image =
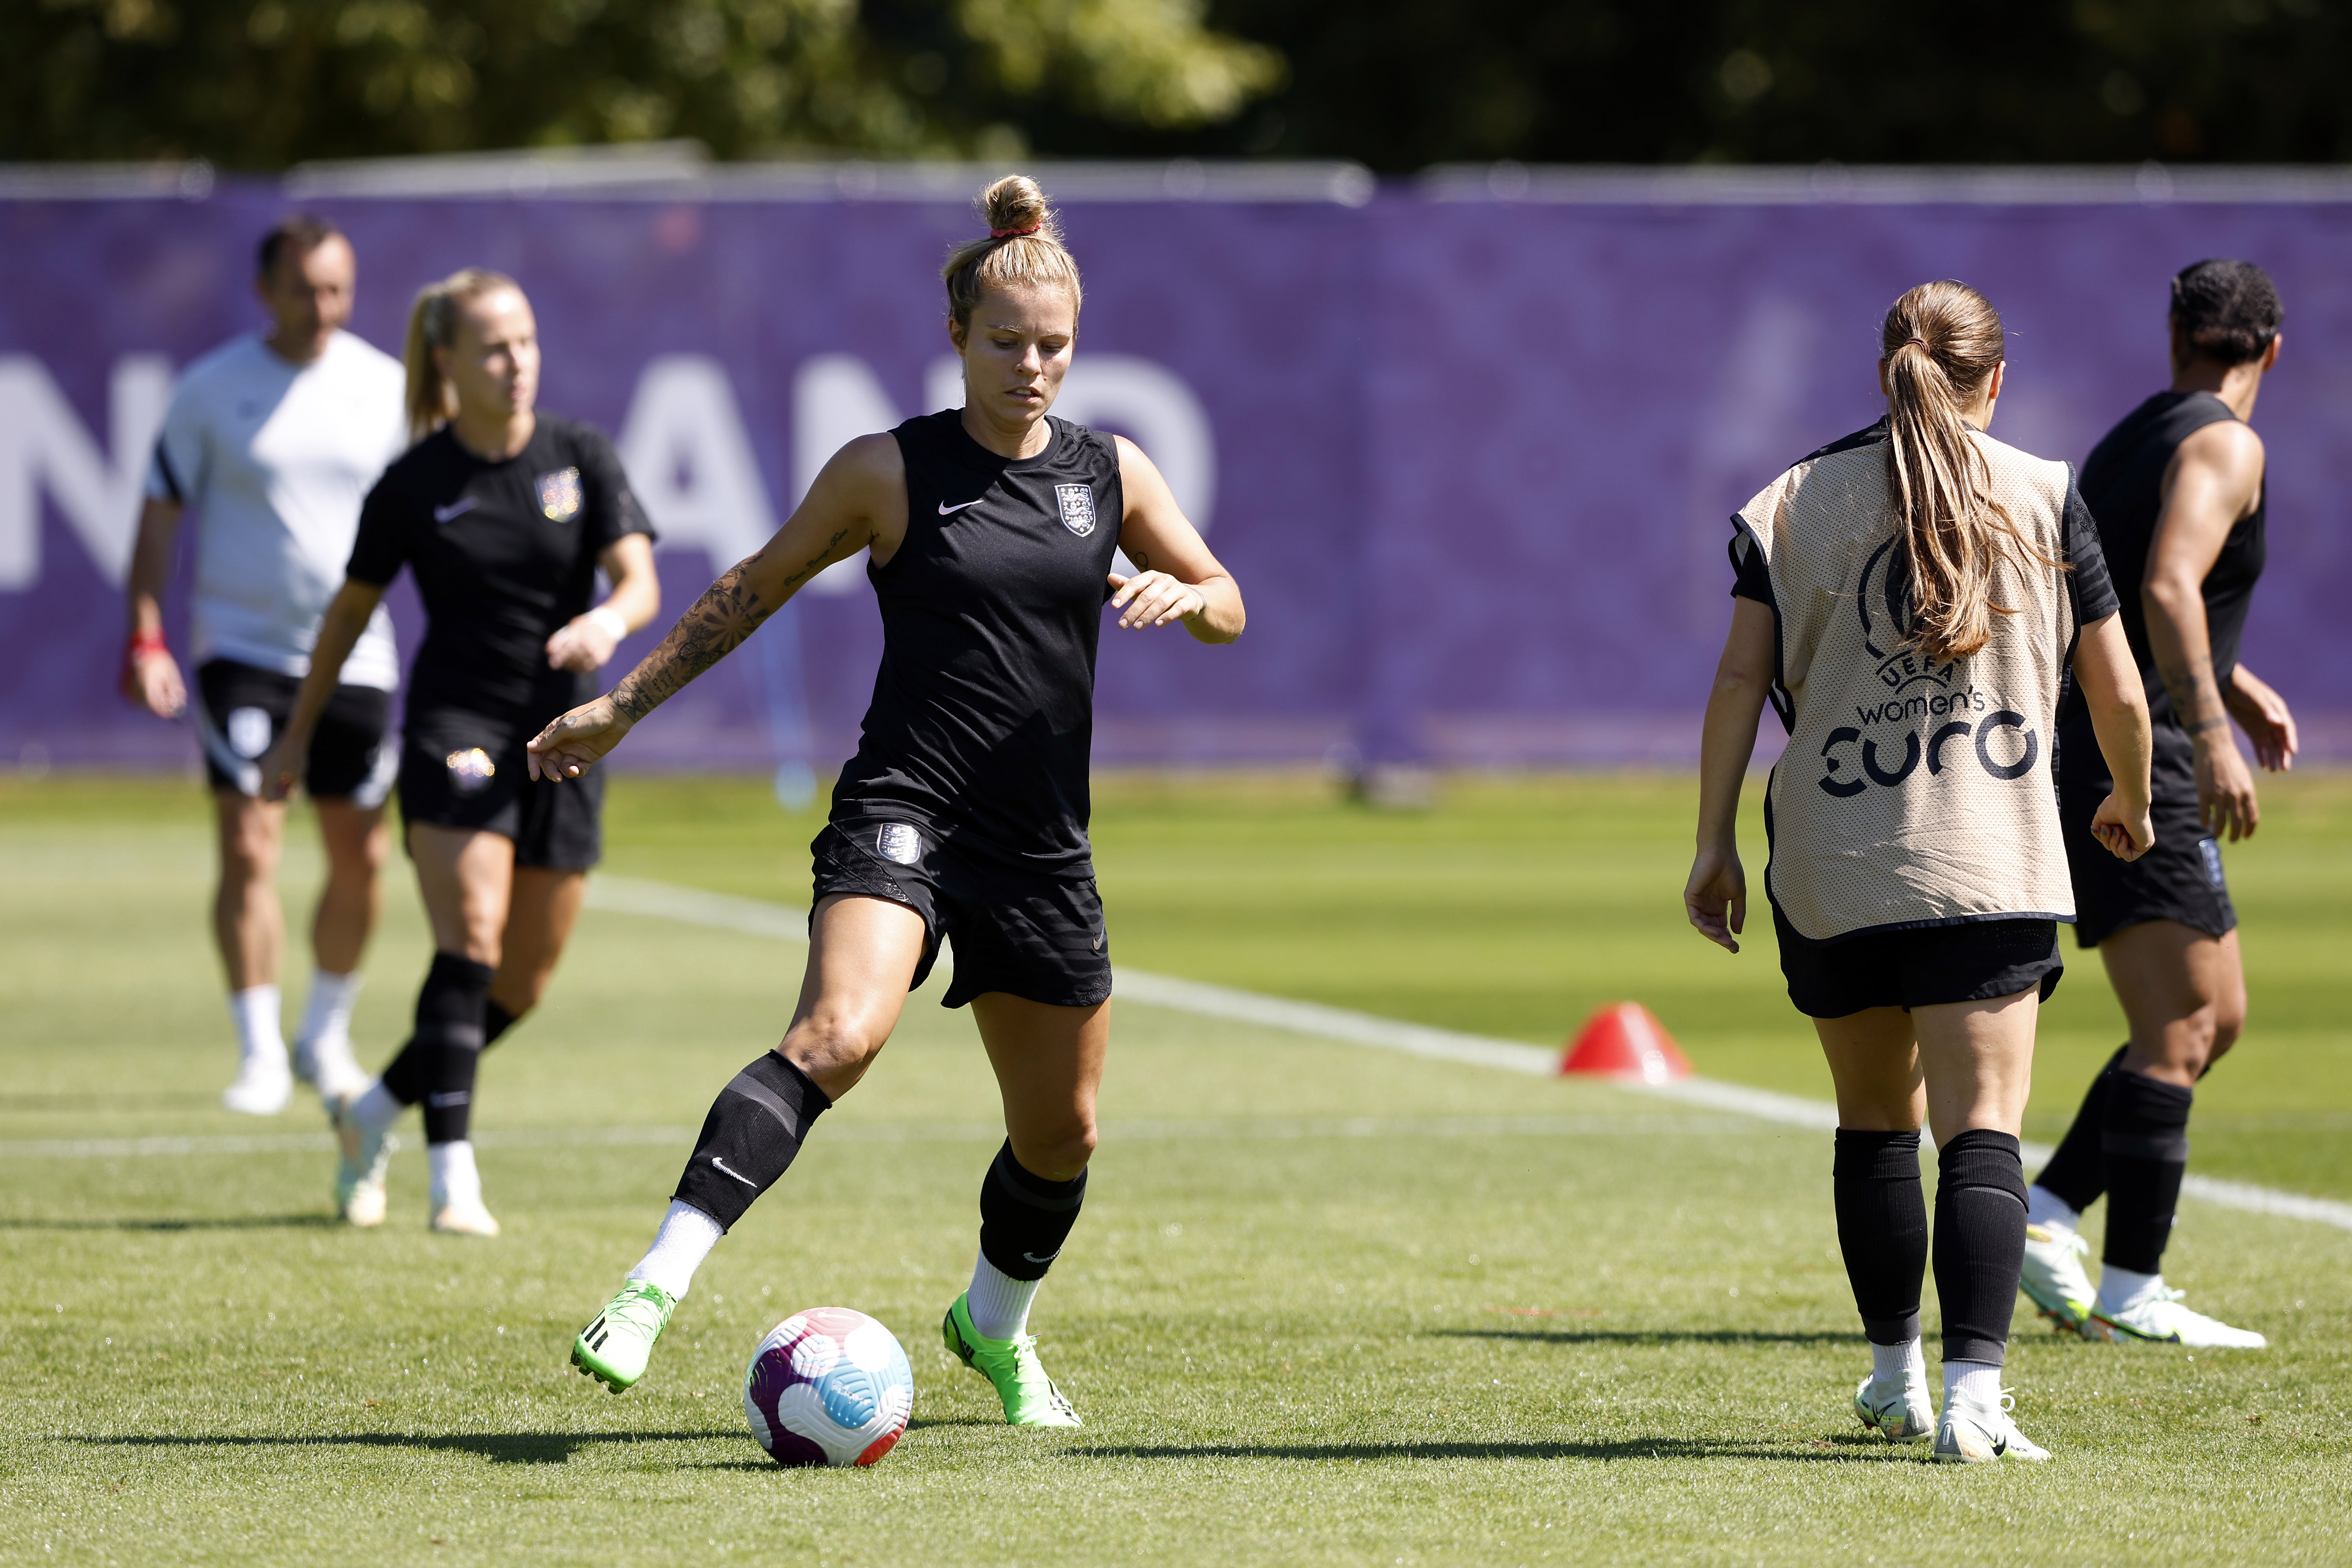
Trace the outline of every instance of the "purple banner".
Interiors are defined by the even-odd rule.
[[[1454,201],[1396,190],[1360,206],[1313,201],[1090,200],[1065,213],[1088,289],[1078,361],[1060,412],[1139,438],[1244,586],[1251,631],[1232,649],[1106,629],[1097,751],[1103,762],[1309,761],[1342,754],[1493,764],[1686,760],[1727,612],[1727,514],[1803,451],[1875,418],[1874,322],[1894,295],[1926,278],[1958,276],[1986,290],[2009,322],[2011,370],[1995,434],[2033,452],[2078,461],[2105,427],[2164,382],[2166,278],[2200,256],[2242,255],[2270,268],[2287,303],[2286,348],[2255,416],[2270,451],[2271,561],[2244,657],[2295,705],[2312,753],[2352,755],[2352,651],[2335,629],[2352,581],[2336,500],[2352,485],[2352,296],[2333,286],[2352,254],[2352,203]],[[816,464],[848,437],[956,400],[935,267],[972,222],[961,201],[574,199],[313,199],[352,233],[362,261],[358,332],[394,352],[414,287],[468,263],[512,272],[533,297],[546,350],[542,404],[611,429],[666,539],[660,563],[671,615],[785,516]],[[0,763],[185,765],[194,741],[116,696],[123,574],[147,447],[175,369],[260,319],[248,289],[252,240],[287,204],[274,187],[223,184],[200,200],[0,200]],[[849,566],[646,724],[631,744],[634,765],[824,768],[849,752],[879,649],[870,591]],[[405,657],[418,635],[413,596],[394,592]]]

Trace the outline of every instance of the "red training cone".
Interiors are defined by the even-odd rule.
[[[1691,1077],[1691,1066],[1654,1015],[1641,1004],[1628,1002],[1606,1005],[1595,1012],[1564,1054],[1560,1070],[1562,1074],[1582,1073],[1623,1077],[1655,1083]]]

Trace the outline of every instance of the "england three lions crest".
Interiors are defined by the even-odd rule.
[[[1097,526],[1092,488],[1084,484],[1057,484],[1055,488],[1061,521],[1075,535],[1084,538],[1091,535]]]
[[[551,521],[561,523],[570,521],[581,510],[583,498],[580,468],[572,467],[540,475],[535,481],[536,493],[543,514]]]

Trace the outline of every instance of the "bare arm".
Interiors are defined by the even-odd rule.
[[[545,649],[550,666],[586,673],[604,667],[625,637],[651,621],[659,609],[659,591],[650,540],[641,532],[624,536],[601,552],[598,560],[612,586],[606,600],[567,623],[550,637]]]
[[[2095,813],[2091,830],[2110,851],[2128,862],[2151,848],[2154,837],[2150,820],[2152,739],[2144,688],[2118,615],[2112,614],[2081,629],[2072,668],[2115,787]]]
[[[1209,644],[1231,643],[1243,633],[1246,617],[1237,584],[1210,552],[1198,532],[1181,512],[1160,471],[1133,442],[1117,437],[1124,506],[1118,545],[1139,570],[1132,578],[1111,574],[1112,606],[1121,612],[1117,625],[1124,628],[1154,627],[1179,619],[1197,640]]]
[[[2166,478],[2164,503],[2149,549],[2142,595],[2151,651],[2179,720],[2194,742],[2201,821],[2208,831],[2236,838],[2252,834],[2260,817],[2252,779],[2230,734],[2230,717],[2213,670],[2201,586],[2233,527],[2256,504],[2263,479],[2263,452],[2259,437],[2244,424],[2231,421],[2206,426],[2180,443]]]
[[[149,498],[142,504],[127,585],[128,626],[121,684],[124,695],[161,718],[174,718],[184,709],[186,697],[184,675],[163,643],[162,602],[169,576],[174,540],[184,509],[179,501]]]
[[[2223,694],[2224,705],[2253,744],[2258,763],[2267,771],[2287,771],[2299,751],[2299,733],[2291,711],[2284,699],[2240,661],[2233,668],[2230,688]]]
[[[762,548],[719,576],[675,624],[666,637],[611,692],[559,717],[529,743],[531,776],[576,779],[619,743],[634,724],[728,654],[821,571],[868,546],[885,559],[903,538],[907,506],[904,465],[895,439],[886,435],[861,437],[842,448],[821,471],[800,507]]]
[[[339,681],[341,670],[384,595],[386,586],[347,579],[325,610],[310,658],[310,666],[297,692],[292,710],[279,737],[259,763],[262,797],[275,802],[289,796],[303,764],[315,728]]]
[[[1758,601],[1738,596],[1703,721],[1696,852],[1685,892],[1686,918],[1700,933],[1736,954],[1745,922],[1747,897],[1736,832],[1739,799],[1759,720],[1773,676],[1776,633],[1774,611]]]

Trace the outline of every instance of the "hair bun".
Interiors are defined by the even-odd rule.
[[[1041,187],[1027,175],[1013,174],[993,182],[983,192],[979,202],[992,232],[1037,229],[1041,232],[1053,232],[1049,227],[1053,216]]]

